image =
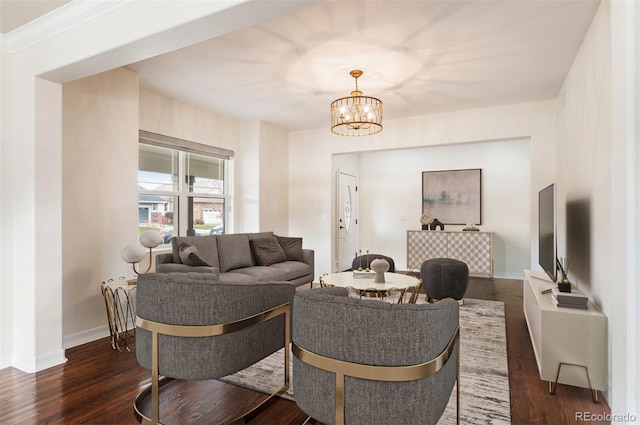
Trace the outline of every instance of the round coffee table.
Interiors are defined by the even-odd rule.
[[[384,298],[393,291],[397,291],[401,294],[397,302],[402,303],[405,295],[408,291],[412,292],[409,303],[415,303],[417,299],[422,281],[415,277],[406,274],[385,272],[385,283],[374,283],[375,272],[355,272],[349,271],[329,274],[320,277],[320,284],[323,286],[332,286],[348,288],[353,288],[360,296],[369,297]]]

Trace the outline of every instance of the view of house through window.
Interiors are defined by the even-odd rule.
[[[138,182],[139,194],[138,223],[139,233],[149,230],[159,230],[165,244],[170,243],[173,236],[195,236],[224,233],[225,215],[225,206],[229,189],[226,177],[228,159],[147,144],[140,142],[139,147],[139,159]]]

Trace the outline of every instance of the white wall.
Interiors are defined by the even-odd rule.
[[[530,259],[530,143],[529,139],[517,140],[383,151],[358,154],[358,170],[346,170],[358,176],[359,218],[359,247],[365,250],[384,253],[394,258],[397,268],[406,268],[406,230],[420,229],[422,172],[426,171],[480,168],[482,172],[481,202],[482,206],[482,224],[478,226],[481,230],[494,232],[493,236],[494,272],[496,277],[522,278],[522,271],[529,267]],[[447,225],[445,230],[460,230],[465,226]],[[347,154],[342,156],[356,156],[356,154]]]
[[[3,143],[0,143],[0,184],[0,223],[7,222],[12,222],[12,209],[5,207],[6,200],[10,199],[13,187],[3,183],[12,177],[10,168],[5,166],[5,158],[9,153],[9,143],[4,143],[11,138],[11,125],[13,121],[11,105],[13,92],[11,81],[12,76],[11,55],[0,48],[0,118],[0,139]],[[12,357],[13,337],[13,285],[1,284],[12,278],[7,266],[13,263],[11,248],[12,242],[11,232],[5,231],[5,226],[0,224],[0,269],[0,369],[10,366]]]
[[[610,229],[602,223],[611,223],[611,78],[609,9],[607,3],[603,3],[595,17],[563,85],[558,108],[557,167],[558,239],[558,256],[573,258],[571,280],[592,297],[597,304],[602,305],[602,296],[606,297],[607,287],[597,283],[607,281],[610,261],[593,261],[600,258],[604,259],[610,256],[611,248]],[[575,238],[583,237],[591,250],[581,249],[566,239],[570,236]],[[586,221],[581,228],[574,228],[578,219]]]
[[[631,2],[617,2],[603,1],[599,8],[564,83],[559,99],[557,149],[559,255],[568,257],[570,262],[570,280],[589,295],[608,318],[608,390],[605,396],[610,402],[613,414],[640,414],[640,400],[629,398],[629,388],[637,388],[638,382],[628,378],[630,371],[637,370],[638,348],[637,328],[638,304],[637,283],[627,271],[628,264],[637,264],[637,228],[628,215],[634,211],[628,204],[629,199],[637,199],[638,187],[621,175],[633,178],[632,170],[638,167],[637,149],[638,107],[635,103],[636,124],[627,121],[634,102],[629,103],[624,93],[635,93],[632,88],[637,84],[638,50],[624,50],[638,45],[637,34],[639,8]],[[612,58],[615,51],[619,60],[629,57],[629,64],[617,62],[616,77],[612,71]],[[632,134],[625,133],[624,128],[635,128],[635,143]],[[629,38],[625,30],[633,30],[637,36]],[[620,90],[617,98],[613,98],[613,86]],[[616,11],[617,17],[612,22],[612,8]],[[615,120],[620,126],[616,128],[611,123]],[[635,69],[635,77],[628,72]],[[635,57],[635,68],[631,65]]]
[[[306,245],[316,250],[316,275],[332,271],[334,254],[332,250],[334,235],[335,206],[332,195],[335,184],[335,168],[332,164],[332,158],[337,154],[367,151],[372,156],[377,150],[379,159],[394,150],[421,147],[448,146],[459,145],[463,147],[479,141],[530,140],[529,151],[530,162],[529,175],[530,188],[523,191],[529,196],[528,231],[529,237],[522,235],[515,247],[522,247],[518,257],[528,251],[520,245],[525,240],[529,243],[530,259],[526,267],[537,268],[537,190],[555,179],[555,170],[550,164],[548,151],[555,151],[555,101],[545,101],[432,115],[385,121],[385,128],[382,133],[364,138],[348,138],[332,135],[328,129],[294,132],[290,134],[290,226],[290,233],[304,236]],[[400,229],[391,229],[384,237],[394,240],[397,248],[406,243],[406,229],[419,227],[416,221],[420,214],[420,188],[417,196],[411,196],[415,204],[403,212],[407,220]],[[507,260],[505,253],[503,273],[522,273],[517,270],[507,270],[507,261],[510,268],[522,260]],[[410,179],[409,184],[420,185],[420,174]],[[394,163],[400,167],[406,158],[400,157]],[[416,164],[416,173],[427,170]],[[359,184],[365,184],[361,174]],[[400,235],[395,238],[388,233]]]
[[[623,2],[611,2],[612,116],[612,220],[612,240],[617,241],[612,247],[611,282],[620,282],[619,288],[611,294],[616,313],[611,319],[611,328],[618,330],[609,338],[612,351],[610,380],[613,384],[610,399],[613,412],[620,414],[630,413],[640,418],[640,370],[637,366],[637,360],[640,356],[640,285],[640,264],[638,260],[640,247],[640,25],[640,3],[631,1]],[[612,423],[624,423],[621,419]]]

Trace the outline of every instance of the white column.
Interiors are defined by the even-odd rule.
[[[640,373],[636,363],[640,355],[640,287],[640,265],[638,261],[640,242],[640,73],[640,3],[634,0],[610,0],[611,9],[612,93],[612,187],[611,203],[613,211],[611,229],[615,243],[611,271],[611,279],[615,284],[614,298],[616,314],[611,317],[610,354],[611,386],[610,403],[614,417],[613,423],[626,423],[640,419]],[[625,419],[625,415],[634,415],[635,419]]]

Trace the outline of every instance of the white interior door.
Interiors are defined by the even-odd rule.
[[[353,258],[357,250],[358,242],[358,226],[357,215],[358,211],[357,182],[357,177],[340,172],[338,172],[338,184],[336,205],[338,210],[336,215],[337,219],[337,271],[343,271],[351,268]]]

